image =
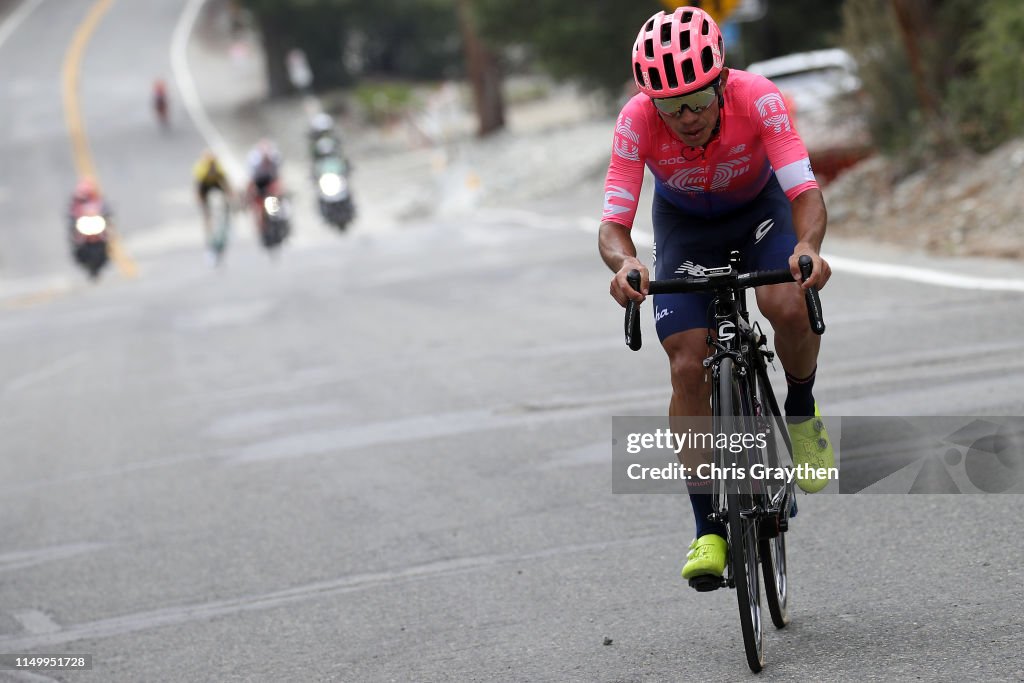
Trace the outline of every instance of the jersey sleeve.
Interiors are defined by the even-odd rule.
[[[793,127],[786,104],[778,88],[766,78],[758,77],[752,87],[749,116],[756,124],[771,164],[778,180],[787,197],[792,200],[807,190],[819,187],[814,175],[805,145]]]
[[[637,208],[644,175],[644,163],[650,143],[650,135],[642,106],[642,100],[633,97],[623,108],[617,120],[614,133],[611,158],[605,180],[604,203],[602,222],[611,221],[631,229]]]

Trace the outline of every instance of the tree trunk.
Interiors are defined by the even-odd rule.
[[[917,97],[925,120],[936,136],[940,149],[949,147],[957,144],[957,137],[942,111],[940,105],[940,97],[937,93],[933,78],[934,70],[929,70],[922,55],[922,43],[936,40],[936,30],[931,18],[938,9],[926,0],[891,0],[892,6],[913,78]]]
[[[285,32],[281,30],[280,24],[274,11],[268,12],[257,12],[257,20],[265,57],[265,68],[267,80],[268,94],[271,99],[283,97],[293,93],[294,89],[290,81],[286,65],[286,53],[292,46]]]
[[[478,34],[471,0],[457,0],[458,19],[463,39],[467,73],[471,84],[478,118],[478,135],[483,137],[503,128],[505,124],[502,88],[502,75],[498,61],[493,52],[483,43]]]

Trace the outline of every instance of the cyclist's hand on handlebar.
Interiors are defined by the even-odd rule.
[[[610,287],[610,295],[624,308],[630,299],[639,303],[643,301],[648,290],[649,276],[648,268],[636,258],[627,258],[620,269],[611,280]],[[637,292],[627,283],[627,276],[631,270],[638,270],[641,275],[641,291]]]
[[[802,278],[798,262],[800,256],[807,255],[812,259],[812,271],[810,277],[800,285],[805,289],[812,287],[819,289],[823,288],[831,276],[831,269],[829,265],[819,254],[809,247],[798,245],[790,257],[788,265],[796,282],[801,283]]]

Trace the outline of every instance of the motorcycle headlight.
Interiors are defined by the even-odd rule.
[[[275,216],[281,212],[281,202],[277,197],[269,196],[264,199],[264,208],[268,215]]]
[[[106,222],[103,216],[95,215],[88,215],[77,218],[75,225],[76,230],[81,234],[87,236],[95,236],[101,234],[106,229]]]
[[[318,183],[321,191],[325,196],[332,197],[343,193],[347,188],[347,181],[340,175],[333,173],[327,173],[320,176]]]

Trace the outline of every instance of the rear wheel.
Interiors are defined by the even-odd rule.
[[[765,596],[773,624],[778,628],[784,628],[788,623],[788,584],[785,537],[785,530],[788,526],[789,508],[792,503],[793,492],[789,486],[783,486],[788,495],[782,500],[781,508],[778,512],[779,529],[772,537],[760,539],[759,547],[764,584]],[[762,412],[762,423],[768,430],[767,448],[765,453],[767,464],[772,467],[779,467],[781,463],[778,450],[778,436],[774,431],[780,428],[781,421],[777,414],[777,404],[773,395],[769,396],[765,393],[771,391],[764,369],[758,372],[759,402]]]
[[[727,487],[727,513],[729,540],[729,561],[737,595],[744,646],[748,665],[753,672],[760,672],[764,664],[763,641],[763,626],[761,619],[759,571],[759,548],[756,517],[744,517],[741,513],[745,507],[750,507],[751,495],[742,492],[738,481],[730,481]],[[742,418],[736,415],[740,405],[732,359],[724,358],[720,364],[717,385],[720,425],[726,435],[741,430]]]

